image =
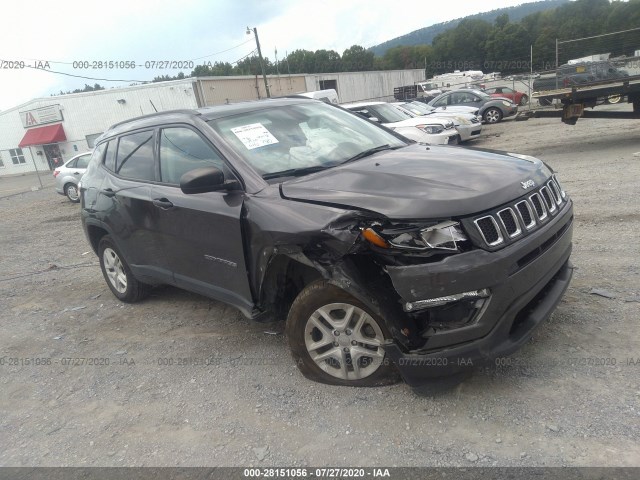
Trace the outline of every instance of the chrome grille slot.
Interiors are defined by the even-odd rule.
[[[569,201],[554,175],[539,187],[517,200],[504,204],[500,207],[487,211],[474,219],[468,219],[466,225],[479,233],[474,239],[482,247],[490,247],[497,249],[517,241],[535,231],[553,217],[557,217]]]
[[[553,196],[558,206],[562,203],[563,199],[561,195],[560,189],[555,180],[555,179],[552,178],[548,183],[549,189],[553,194]]]
[[[489,216],[482,217],[474,221],[475,224],[482,236],[487,245],[492,246],[496,246],[500,244],[504,241],[499,227],[495,219],[491,215],[487,215]]]
[[[534,208],[537,216],[540,221],[546,220],[547,216],[547,212],[543,202],[539,194],[535,193],[529,197]]]
[[[533,216],[533,212],[529,203],[525,200],[524,200],[516,204],[516,207],[518,211],[526,229],[529,230],[535,226],[536,224],[535,218]]]
[[[556,206],[555,202],[552,198],[548,188],[544,185],[540,190],[540,194],[541,194],[544,200],[547,209],[550,213],[554,213],[556,209]]]
[[[513,210],[509,207],[498,212],[498,216],[505,230],[510,238],[516,237],[522,233],[518,220]]]
[[[555,175],[553,176],[553,180],[558,187],[560,191],[561,197],[564,200],[566,197],[566,193],[563,189],[561,184]]]

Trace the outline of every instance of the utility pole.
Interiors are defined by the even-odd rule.
[[[555,63],[556,86],[556,89],[558,89],[558,67],[559,59],[558,57],[559,51],[558,47],[559,43],[557,38],[556,37],[555,54],[556,58]]]
[[[260,44],[258,35],[256,27],[252,29],[247,26],[246,34],[249,35],[253,32],[255,36],[259,59],[267,97],[269,98],[271,97],[269,88],[265,71],[264,61],[262,56]]]

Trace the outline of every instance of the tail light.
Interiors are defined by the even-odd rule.
[[[54,178],[57,177],[60,172],[61,171],[57,169],[55,170],[54,170],[53,174]]]

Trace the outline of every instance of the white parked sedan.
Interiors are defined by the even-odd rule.
[[[433,118],[414,117],[399,110],[386,102],[360,102],[340,105],[344,108],[377,122],[414,141],[437,145],[457,144],[459,140],[459,134],[455,127],[453,119],[432,117]]]
[[[71,202],[77,203],[80,202],[78,184],[82,176],[85,172],[92,154],[91,152],[84,152],[73,157],[63,165],[54,170],[53,175],[56,180],[56,192],[62,195],[66,195]]]
[[[420,102],[397,102],[392,104],[393,106],[401,111],[414,117],[443,118],[449,118],[454,121],[454,125],[460,136],[460,143],[477,138],[481,135],[482,127],[481,119],[476,115],[471,113],[448,111],[437,111],[432,107]]]

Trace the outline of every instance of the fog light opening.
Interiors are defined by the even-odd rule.
[[[426,308],[444,305],[448,303],[459,301],[463,299],[474,298],[486,298],[490,296],[490,290],[486,288],[482,289],[451,295],[445,296],[411,302],[406,302],[403,307],[405,312],[410,312],[421,309]]]

